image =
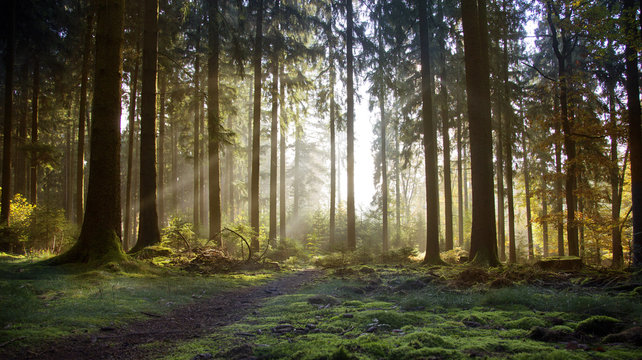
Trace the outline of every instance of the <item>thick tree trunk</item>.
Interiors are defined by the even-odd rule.
[[[347,12],[346,14],[347,22],[346,32],[347,60],[347,121],[346,125],[347,135],[347,227],[347,249],[351,251],[356,250],[356,227],[354,189],[354,82],[353,78],[354,74],[353,41],[353,9],[352,0],[345,0]]]
[[[136,58],[133,72],[130,76],[131,81],[130,86],[130,94],[129,115],[128,119],[129,124],[128,145],[127,170],[126,179],[124,229],[124,233],[123,246],[126,251],[131,248],[131,234],[130,229],[132,205],[132,189],[133,167],[133,157],[134,143],[136,131],[135,127],[136,111],[137,90],[139,66],[139,54],[138,43],[137,41]]]
[[[218,0],[209,1],[208,41],[209,45],[208,74],[208,110],[207,114],[208,122],[209,182],[209,239],[214,239],[214,242],[219,248],[222,244],[220,234],[222,225],[220,174],[220,160],[219,156],[220,148],[219,131],[221,124],[219,110],[219,42],[219,9]],[[256,227],[254,231],[258,231],[258,227]]]
[[[558,256],[564,256],[565,252],[564,241],[563,212],[562,177],[561,147],[558,140],[555,141],[555,164],[556,168],[555,187],[556,200],[555,205],[557,237],[558,252]],[[557,139],[561,138],[560,131],[559,121],[555,120],[555,134]],[[559,111],[554,111],[557,116]],[[556,99],[555,103],[557,103]]]
[[[86,207],[82,228],[78,241],[68,252],[51,260],[53,264],[75,262],[100,264],[106,262],[124,259],[120,242],[121,230],[120,175],[120,129],[121,79],[124,0],[114,0],[107,2],[96,2],[97,18],[95,80],[92,109],[90,171]]]
[[[628,133],[629,139],[631,170],[631,191],[633,222],[632,255],[633,267],[638,268],[642,267],[642,145],[641,114],[639,92],[639,83],[637,51],[632,41],[637,37],[638,30],[635,24],[635,14],[636,10],[633,0],[624,0],[624,9],[623,9],[628,42],[627,42],[625,51],[626,61],[626,83],[629,131]]]
[[[259,193],[260,149],[260,129],[261,107],[261,87],[262,73],[261,69],[262,47],[263,36],[262,32],[263,12],[263,0],[258,0],[257,5],[256,32],[253,63],[254,67],[254,102],[252,136],[252,158],[251,181],[250,194],[251,204],[250,221],[251,227],[254,232],[251,241],[251,246],[254,251],[259,251],[259,228],[260,222],[259,215]]]
[[[286,191],[286,160],[285,162],[286,150],[287,122],[284,103],[285,103],[286,99],[284,76],[284,67],[281,62],[281,66],[280,77],[281,75],[280,88],[281,99],[280,106],[281,120],[280,125],[279,158],[280,163],[279,166],[279,198],[279,235],[282,242],[286,239],[286,226],[287,222],[286,205],[287,194]]]
[[[143,42],[141,106],[141,135],[140,158],[140,213],[138,239],[135,245],[129,252],[136,252],[146,247],[160,243],[159,218],[157,210],[156,143],[156,93],[158,26],[158,0],[144,0],[144,23]]]
[[[84,158],[85,136],[87,105],[87,91],[90,59],[91,55],[91,42],[93,29],[94,15],[94,10],[91,6],[88,11],[86,23],[86,28],[83,47],[83,58],[81,74],[80,102],[79,109],[78,142],[77,146],[76,177],[76,196],[75,207],[76,215],[75,219],[77,224],[82,224],[83,220],[84,192]]]
[[[470,256],[475,263],[492,266],[500,265],[497,255],[494,201],[494,191],[492,153],[488,51],[488,33],[485,0],[462,0],[462,20],[464,32],[465,59],[471,153],[471,165],[473,185],[473,220],[471,234],[471,247]]]
[[[270,140],[270,188],[269,211],[269,231],[268,240],[274,247],[277,234],[277,199],[278,153],[278,141],[279,117],[278,119],[279,101],[279,63],[278,54],[274,54],[272,61],[272,78],[273,78],[271,91],[272,101]],[[276,6],[278,9],[278,0]]]
[[[10,21],[8,25],[9,32],[7,35],[8,41],[5,56],[5,82],[3,138],[2,187],[0,218],[0,225],[9,225],[11,193],[11,147],[13,108],[13,88],[15,45],[16,9],[16,0],[8,0],[6,5]]]
[[[38,131],[39,103],[40,65],[38,55],[35,55],[34,60],[33,82],[32,97],[32,111],[31,134],[31,144],[35,146],[38,142]],[[30,162],[30,200],[32,204],[37,204],[38,194],[37,188],[38,168],[38,160],[35,152],[32,152],[32,156]]]
[[[425,0],[417,0],[417,6],[419,21],[419,32],[421,56],[421,81],[423,137],[426,191],[426,224],[427,228],[426,237],[426,254],[424,259],[424,263],[433,264],[438,264],[442,262],[440,257],[439,248],[439,225],[438,214],[439,210],[438,203],[439,199],[438,192],[437,170],[438,168],[435,155],[437,151],[436,136],[432,115],[432,97],[430,63],[429,34],[426,6]]]

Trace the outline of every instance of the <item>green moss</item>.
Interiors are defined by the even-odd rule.
[[[528,354],[519,354],[514,357],[514,359],[519,360],[581,360],[585,359],[585,357],[575,354],[571,351],[555,350],[548,352],[544,353]]]
[[[616,330],[621,321],[612,317],[604,316],[599,315],[590,317],[580,322],[576,327],[576,331],[582,333],[601,336],[608,334]]]
[[[551,330],[566,334],[570,334],[573,333],[574,330],[570,327],[565,325],[557,325],[550,328]]]
[[[430,347],[448,348],[449,349],[456,348],[453,344],[442,337],[429,332],[421,331],[409,334],[400,339],[400,342],[407,343],[411,346],[415,348]]]
[[[512,329],[515,328],[519,329],[528,330],[532,328],[537,326],[542,327],[546,327],[546,321],[540,318],[534,317],[524,317],[517,320],[505,322],[505,326]]]

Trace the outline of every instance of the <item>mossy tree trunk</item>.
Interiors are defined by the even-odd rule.
[[[269,218],[269,228],[268,241],[274,246],[277,234],[277,198],[278,164],[278,138],[279,120],[278,116],[279,108],[279,52],[278,46],[273,45],[272,64],[272,82],[271,93],[272,101],[271,118],[270,141],[270,179]],[[277,0],[274,6],[273,17],[278,24],[278,19],[279,1]],[[274,23],[273,28],[274,32],[278,31],[278,25]]]
[[[51,260],[52,264],[71,263],[93,263],[98,264],[110,261],[124,260],[121,244],[120,155],[121,78],[124,6],[124,0],[113,0],[108,2],[96,2],[97,29],[96,34],[96,55],[90,145],[91,151],[89,180],[86,205],[82,229],[77,242],[69,251]]]

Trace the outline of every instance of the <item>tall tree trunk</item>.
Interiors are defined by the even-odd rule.
[[[628,42],[625,49],[626,65],[626,83],[629,131],[629,140],[631,168],[631,189],[633,224],[632,255],[633,263],[633,267],[638,268],[642,267],[642,145],[641,114],[639,92],[639,84],[637,50],[632,42],[637,36],[638,30],[635,23],[635,14],[636,10],[633,0],[624,0],[624,7],[623,9]]]
[[[253,133],[252,129],[253,119],[253,87],[249,86],[248,116],[246,149],[247,155],[247,181],[246,185],[247,195],[247,212],[248,220],[251,216],[252,210],[252,194],[251,190],[252,168],[252,158],[253,154],[252,151]]]
[[[453,224],[452,220],[453,216],[452,205],[451,165],[450,164],[450,146],[449,125],[448,102],[448,97],[445,83],[446,75],[446,67],[445,56],[443,52],[446,48],[442,48],[442,64],[441,87],[441,98],[442,132],[443,154],[444,178],[444,195],[445,217],[445,250],[452,250],[454,245],[453,242]]]
[[[69,251],[59,257],[52,259],[51,263],[61,263],[74,262],[98,264],[111,261],[124,259],[120,242],[121,230],[120,173],[120,129],[121,79],[124,0],[113,0],[106,2],[96,2],[97,25],[96,38],[96,54],[91,128],[91,140],[90,171],[85,215],[79,239]]]
[[[141,107],[141,135],[140,158],[140,213],[138,239],[135,245],[129,252],[136,252],[148,246],[160,243],[159,218],[157,210],[156,143],[156,89],[157,67],[158,21],[158,0],[144,0],[144,19],[143,42]]]
[[[386,151],[387,141],[386,131],[387,123],[385,108],[386,97],[385,95],[386,87],[384,82],[383,75],[386,70],[386,65],[384,60],[385,54],[383,41],[382,26],[380,25],[378,32],[378,54],[379,70],[382,75],[379,86],[378,93],[378,99],[380,114],[380,118],[381,166],[381,170],[382,212],[382,250],[384,254],[388,252],[389,248],[388,221],[388,182],[387,155]],[[383,18],[382,6],[380,6],[380,22]]]
[[[295,220],[298,220],[300,216],[301,184],[301,172],[300,168],[302,153],[302,142],[303,130],[299,119],[297,118],[295,125],[295,149],[294,160],[293,201],[292,211]]]
[[[467,159],[470,158],[470,154],[468,150],[468,145],[465,141],[463,144],[463,189],[464,209],[467,214],[469,207],[469,197],[470,199],[469,190],[469,183],[468,179],[469,167],[469,163]],[[469,132],[465,128],[464,131],[469,136]]]
[[[175,120],[170,126],[171,136],[171,143],[170,148],[171,154],[171,181],[169,182],[170,188],[171,204],[169,208],[169,213],[177,213],[179,210],[179,203],[178,199],[179,195],[179,191],[178,178],[178,142],[178,124]],[[184,190],[179,190],[182,192]]]
[[[219,7],[218,0],[209,1],[208,41],[209,45],[208,74],[208,123],[209,177],[209,239],[214,239],[216,246],[220,247],[222,245],[220,233],[222,227],[222,223],[220,179],[220,163],[219,156],[220,148],[219,131],[221,124],[219,110],[219,43]],[[258,231],[258,227],[254,227],[255,231]],[[255,126],[257,125],[255,117]]]
[[[27,82],[29,71],[28,66],[28,62],[25,61],[22,70],[22,89],[21,94],[22,108],[19,120],[17,142],[16,147],[17,151],[16,162],[14,166],[15,176],[14,192],[26,196],[27,186],[26,159],[25,149],[23,148],[26,143],[27,135],[28,91],[28,82]]]
[[[279,144],[279,172],[280,170],[279,189],[279,222],[280,220],[279,228],[280,238],[282,242],[286,239],[286,226],[287,222],[286,205],[287,194],[286,191],[286,160],[285,162],[286,150],[287,122],[284,103],[285,103],[286,99],[284,76],[284,67],[281,62],[281,66],[280,77],[281,75],[280,88],[281,99],[280,106],[281,120],[279,129],[281,134]]]
[[[7,4],[10,22],[8,25],[9,32],[7,35],[8,41],[5,56],[5,82],[3,140],[2,185],[2,192],[0,216],[0,224],[5,225],[9,225],[11,194],[11,143],[12,129],[13,107],[13,87],[15,47],[16,7],[15,0],[8,0]]]
[[[558,256],[564,256],[565,252],[564,243],[563,210],[562,178],[563,176],[562,171],[561,148],[558,140],[561,136],[560,122],[556,119],[555,124],[555,164],[556,168],[555,187],[556,200],[555,207],[557,236]],[[555,97],[557,98],[554,102],[555,106],[554,113],[559,117],[559,112],[556,105],[559,103],[559,97]]]
[[[353,42],[353,7],[352,0],[345,0],[347,24],[346,30],[347,64],[347,121],[346,125],[347,135],[347,227],[347,249],[351,251],[356,250],[356,227],[355,210],[354,187],[354,79],[353,81],[354,71]]]
[[[40,65],[38,55],[35,55],[34,60],[33,85],[32,94],[32,112],[31,135],[31,144],[35,146],[38,142],[38,133],[39,101]],[[30,165],[30,199],[32,204],[37,204],[37,190],[38,164],[37,153],[32,150]]]
[[[439,226],[438,213],[439,209],[438,204],[439,199],[438,192],[437,170],[438,168],[436,158],[432,155],[437,153],[436,135],[432,115],[432,97],[430,63],[429,34],[426,6],[425,0],[417,0],[417,6],[419,21],[419,32],[421,55],[421,81],[423,137],[426,191],[426,254],[424,259],[424,263],[431,264],[437,264],[442,263],[439,252]]]
[[[158,130],[157,145],[157,182],[158,212],[159,225],[163,226],[165,219],[165,168],[165,139],[166,135],[165,116],[166,84],[167,76],[163,71],[158,73],[160,89],[159,100]],[[160,70],[160,66],[156,69]]]
[[[87,105],[87,91],[90,59],[91,55],[91,42],[93,29],[94,15],[94,11],[93,6],[90,6],[87,16],[85,34],[83,48],[83,56],[81,77],[78,135],[76,171],[76,198],[75,205],[76,215],[75,220],[77,224],[82,224],[83,220],[84,192],[84,158],[85,136]]]
[[[336,248],[336,186],[337,175],[336,154],[336,108],[334,88],[336,81],[336,73],[334,59],[334,49],[332,43],[330,50],[330,77],[329,81],[330,93],[330,130],[331,164],[330,197],[329,241],[330,249]]]
[[[400,177],[401,173],[400,160],[400,145],[399,122],[398,117],[395,122],[395,155],[394,159],[395,175],[394,173],[395,179],[395,224],[396,228],[395,233],[395,247],[401,247],[401,188],[400,184],[401,180]]]
[[[466,76],[471,154],[471,168],[473,184],[473,220],[471,234],[471,248],[470,255],[474,262],[485,265],[494,266],[498,265],[494,202],[494,193],[490,107],[489,70],[488,55],[488,33],[485,0],[462,0],[462,19],[464,34]]]
[[[610,133],[610,156],[611,164],[609,173],[610,177],[611,193],[611,213],[612,225],[611,229],[612,241],[612,266],[615,268],[621,268],[624,264],[623,259],[622,238],[620,228],[621,195],[619,186],[620,178],[617,144],[618,137],[617,134],[617,121],[615,109],[615,83],[609,80],[607,84],[607,89],[609,101]]]
[[[279,120],[278,116],[279,104],[279,55],[275,49],[272,61],[272,79],[273,77],[271,92],[272,100],[271,119],[270,142],[270,188],[269,211],[269,231],[268,240],[274,247],[277,234],[277,199],[278,153],[278,138]],[[279,2],[277,0],[275,7],[275,17],[278,16],[278,10]]]
[[[226,181],[228,197],[227,195],[228,202],[227,206],[228,216],[228,221],[232,222],[235,218],[236,214],[235,205],[235,200],[236,196],[234,180],[234,154],[232,146],[228,146],[225,155],[225,163],[227,182]],[[232,120],[233,122],[231,115],[228,119],[227,125],[228,129],[232,129],[233,125]]]
[[[575,189],[576,189],[576,167],[575,159],[576,155],[575,142],[572,136],[572,126],[568,111],[568,80],[567,59],[570,54],[570,41],[563,30],[561,35],[562,41],[562,48],[560,51],[557,29],[553,20],[553,5],[552,0],[549,0],[547,4],[548,9],[547,14],[547,19],[551,33],[554,35],[551,37],[554,52],[558,62],[558,71],[560,91],[560,106],[562,127],[564,135],[564,148],[566,156],[566,179],[565,194],[567,206],[567,238],[569,253],[570,256],[579,256],[578,229],[575,219],[576,199]]]
[[[534,252],[533,235],[531,217],[531,201],[530,178],[529,159],[528,161],[529,152],[528,148],[527,139],[526,124],[524,124],[523,139],[523,165],[525,194],[526,210],[527,233],[528,253],[529,260],[533,261],[534,257]]]
[[[503,123],[503,118],[502,109],[503,105],[500,96],[497,102],[497,146],[496,150],[497,158],[497,168],[496,172],[497,176],[497,194],[498,231],[499,258],[502,262],[506,260],[505,222],[504,189],[504,160],[503,149],[505,144],[504,140]]]
[[[200,76],[200,57],[196,53],[194,64],[194,89],[195,93],[194,116],[194,120],[193,124],[194,128],[194,146],[193,150],[194,156],[194,162],[193,175],[194,179],[193,188],[193,221],[195,232],[198,234],[200,230],[200,199],[202,195],[201,193],[200,172],[202,172],[200,154],[200,138],[201,134],[200,123],[200,113],[202,109],[201,103],[200,84],[199,78]],[[197,42],[197,51],[200,50],[200,44]]]
[[[541,223],[542,231],[543,253],[542,255],[544,258],[549,256],[549,246],[548,223],[548,200],[547,202],[548,197],[546,184],[545,180],[541,180],[543,181],[542,195],[542,219]]]
[[[259,233],[259,193],[260,149],[260,129],[261,107],[261,85],[262,73],[261,69],[262,47],[263,34],[262,33],[263,11],[263,0],[257,0],[256,32],[253,63],[254,65],[254,108],[253,112],[252,153],[251,190],[251,206],[250,221],[252,229],[254,233],[251,240],[251,246],[253,250],[259,251],[259,241],[258,237]]]
[[[133,157],[134,143],[136,131],[135,126],[138,77],[139,67],[139,46],[137,41],[136,51],[135,56],[136,58],[133,72],[130,76],[131,81],[130,86],[129,120],[128,149],[126,183],[125,198],[124,234],[123,245],[125,250],[128,250],[131,246],[131,234],[130,229],[132,205],[132,189],[133,163],[134,159]]]
[[[463,249],[464,246],[464,227],[463,184],[462,142],[462,120],[460,117],[457,122],[457,169],[458,191],[458,246]]]

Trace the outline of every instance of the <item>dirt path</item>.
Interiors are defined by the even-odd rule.
[[[315,270],[305,270],[270,282],[264,285],[228,291],[199,302],[178,308],[168,315],[130,324],[123,328],[103,328],[100,332],[59,340],[45,345],[38,349],[26,349],[14,354],[1,354],[9,359],[133,359],[152,358],[178,342],[196,338],[216,331],[216,329],[236,322],[255,309],[268,298],[293,292],[300,287],[320,276],[323,272]],[[140,346],[154,342],[161,342],[156,346],[144,348]]]

